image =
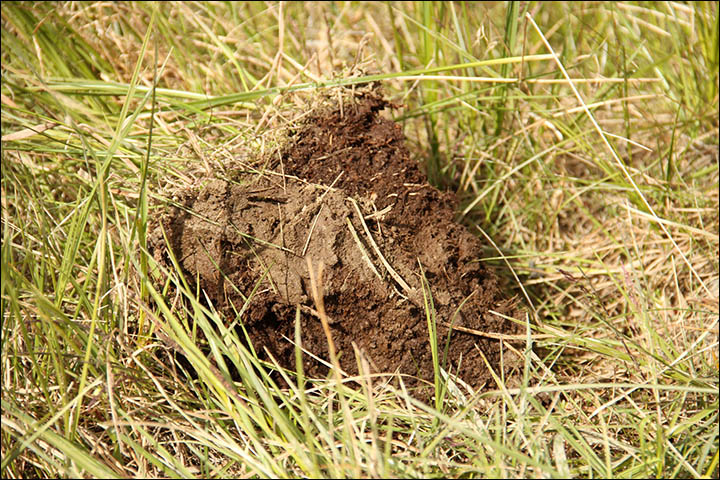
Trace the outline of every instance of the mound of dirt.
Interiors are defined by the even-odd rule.
[[[515,313],[514,303],[501,295],[496,277],[480,263],[481,242],[454,219],[455,197],[432,187],[407,150],[400,126],[378,114],[388,103],[371,90],[356,96],[351,104],[314,113],[288,137],[280,152],[282,174],[248,175],[238,173],[233,181],[210,179],[202,186],[177,193],[182,208],[171,206],[158,221],[149,241],[155,260],[170,266],[168,251],[160,228],[165,230],[170,246],[189,281],[197,281],[217,310],[225,314],[231,323],[242,310],[241,319],[260,357],[268,351],[284,366],[294,369],[294,333],[296,308],[300,305],[303,347],[319,358],[329,359],[327,340],[313,302],[306,257],[315,265],[324,262],[324,302],[342,369],[351,375],[358,372],[352,342],[369,357],[372,368],[379,372],[399,372],[432,381],[433,371],[421,272],[428,281],[436,315],[439,347],[442,354],[452,322],[447,368],[477,388],[491,378],[480,351],[498,373],[500,369],[500,343],[492,334],[517,334],[520,328],[489,310],[512,317]],[[304,354],[304,371],[311,376],[327,376],[327,366]],[[512,354],[503,357],[506,370],[516,363]],[[491,334],[482,336],[467,329]]]

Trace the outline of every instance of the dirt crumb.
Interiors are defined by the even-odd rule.
[[[494,334],[518,334],[522,329],[500,315],[512,317],[516,312],[514,302],[502,296],[496,276],[480,263],[481,241],[454,220],[455,196],[432,187],[407,150],[400,126],[378,114],[387,104],[378,94],[366,92],[341,108],[318,110],[288,136],[279,156],[284,174],[238,175],[232,180],[208,179],[202,186],[177,192],[180,206],[169,206],[151,232],[150,249],[157,261],[171,266],[162,228],[187,280],[195,281],[230,324],[242,310],[241,318],[258,354],[265,357],[269,351],[283,366],[294,370],[294,347],[288,339],[294,338],[296,308],[300,308],[303,347],[319,358],[328,359],[327,342],[312,299],[306,257],[315,265],[324,262],[324,300],[342,369],[350,375],[359,373],[352,343],[366,354],[376,372],[399,372],[432,382],[433,370],[421,270],[429,284],[437,320],[438,342],[442,355],[451,322],[452,326],[446,367],[474,387],[495,386],[482,356],[501,374],[500,341],[468,330]],[[309,376],[327,376],[326,366],[304,354],[304,369]],[[506,350],[502,363],[506,370],[517,364],[516,356]]]

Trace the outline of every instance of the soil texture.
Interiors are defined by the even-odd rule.
[[[500,341],[492,335],[521,333],[519,326],[491,312],[513,317],[516,313],[515,303],[502,295],[495,275],[480,263],[481,241],[453,219],[456,206],[454,195],[430,187],[417,162],[410,158],[400,126],[379,114],[389,104],[375,91],[365,91],[339,107],[321,109],[308,116],[288,137],[275,156],[277,173],[253,174],[237,173],[232,180],[208,179],[201,186],[177,192],[178,206],[170,206],[156,223],[149,242],[155,260],[171,266],[167,248],[171,248],[189,282],[197,282],[215,307],[231,323],[242,310],[241,320],[259,356],[267,358],[267,351],[284,366],[294,371],[294,339],[296,308],[301,310],[302,346],[315,356],[329,361],[328,344],[312,295],[306,256],[315,265],[324,263],[324,303],[342,369],[350,375],[359,373],[352,343],[365,354],[376,372],[399,372],[432,382],[433,369],[422,275],[429,285],[437,326],[439,351],[442,357],[452,322],[446,368],[474,387],[495,386],[482,356],[501,374]],[[328,368],[308,354],[303,355],[306,375],[318,377],[327,375]],[[506,371],[517,364],[516,356],[506,350],[502,364]],[[169,245],[164,240],[161,228],[166,232]]]

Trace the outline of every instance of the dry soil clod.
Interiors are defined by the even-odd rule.
[[[150,247],[156,260],[170,266],[167,248],[172,248],[187,279],[197,279],[216,309],[232,321],[259,280],[265,276],[241,319],[259,355],[268,351],[287,368],[294,369],[294,346],[288,341],[294,337],[295,306],[300,305],[303,346],[318,357],[329,359],[328,342],[320,318],[326,314],[341,368],[350,374],[359,373],[353,351],[356,345],[380,372],[398,372],[431,381],[433,368],[418,265],[419,261],[429,283],[437,318],[438,344],[444,346],[450,332],[450,344],[445,369],[456,373],[470,385],[492,384],[482,355],[500,372],[500,340],[468,333],[478,331],[504,336],[522,333],[520,326],[490,313],[489,309],[512,318],[516,312],[514,303],[502,296],[496,276],[480,263],[481,241],[454,220],[455,196],[433,188],[407,150],[400,126],[378,114],[388,103],[374,91],[364,91],[341,112],[336,108],[321,109],[308,116],[279,150],[285,174],[281,183],[275,175],[238,175],[235,181],[210,179],[200,188],[178,193],[184,208],[169,206],[151,233]],[[315,310],[307,263],[325,264],[323,312]],[[304,355],[305,371],[310,376],[326,376],[327,367]],[[502,365],[507,369],[517,363],[507,354]],[[161,227],[168,233],[169,246],[162,240]]]

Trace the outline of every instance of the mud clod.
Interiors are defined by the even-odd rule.
[[[429,282],[438,325],[438,343],[442,354],[450,325],[493,334],[519,334],[519,326],[489,311],[512,317],[516,313],[514,303],[501,295],[496,276],[480,263],[481,241],[454,220],[455,196],[431,187],[406,148],[400,126],[378,114],[388,104],[378,95],[367,93],[338,108],[316,112],[291,134],[280,151],[283,175],[238,175],[234,181],[211,179],[200,187],[176,193],[182,207],[170,206],[157,223],[149,244],[155,259],[166,265],[171,265],[160,227],[166,231],[169,245],[189,281],[197,281],[217,310],[231,322],[245,308],[241,319],[259,356],[267,358],[266,349],[284,366],[294,370],[294,346],[287,340],[294,338],[296,307],[300,306],[303,347],[322,359],[328,359],[327,342],[312,299],[306,256],[315,264],[325,263],[323,282],[325,306],[342,368],[351,375],[358,371],[352,342],[370,358],[372,368],[379,372],[399,372],[432,381],[433,369],[420,268]],[[447,368],[475,387],[493,383],[480,351],[500,374],[500,340],[453,329],[451,335]],[[327,367],[304,354],[304,369],[309,376],[327,376]],[[506,351],[503,361],[506,369],[516,364],[515,355]]]

